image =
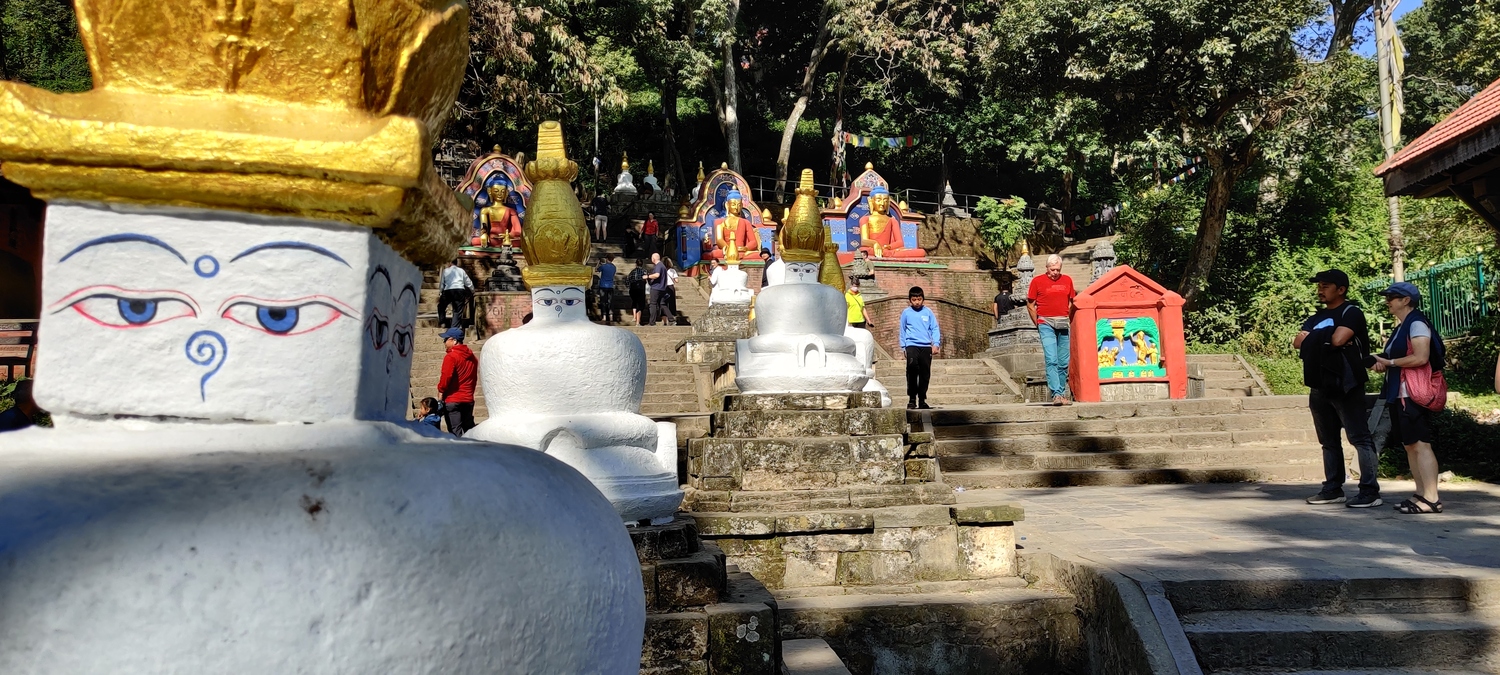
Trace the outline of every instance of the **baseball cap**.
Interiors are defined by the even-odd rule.
[[[1335,269],[1332,269],[1319,272],[1308,281],[1315,283],[1329,283],[1337,286],[1350,287],[1350,282],[1348,275],[1341,270]]]
[[[1413,284],[1406,282],[1396,282],[1381,292],[1381,295],[1387,297],[1406,297],[1412,299],[1414,305],[1419,305],[1421,301],[1421,294],[1419,289]]]
[[[464,330],[460,327],[452,327],[440,334],[440,337],[445,340],[451,338],[461,342],[464,340]]]

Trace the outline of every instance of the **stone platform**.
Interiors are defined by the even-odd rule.
[[[723,552],[714,544],[701,541],[693,517],[681,513],[673,523],[629,529],[640,564],[647,605],[647,614],[640,672],[644,675],[688,675],[749,674],[774,675],[780,671],[776,636],[777,620],[776,601],[754,577],[726,564]]]

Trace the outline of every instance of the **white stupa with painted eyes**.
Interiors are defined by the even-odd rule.
[[[639,413],[646,377],[646,355],[641,341],[627,330],[593,324],[586,315],[585,291],[594,271],[583,263],[589,253],[589,233],[583,225],[582,208],[568,184],[577,174],[577,165],[565,157],[560,126],[547,122],[538,139],[537,159],[525,169],[534,186],[523,229],[529,266],[522,271],[533,298],[533,321],[490,337],[480,355],[480,377],[490,418],[467,433],[465,437],[532,447],[576,467],[604,493],[624,521],[668,522],[682,501],[676,470],[676,429],[672,423],[657,423]]]
[[[847,305],[841,291],[819,281],[823,263],[837,264],[829,249],[832,244],[818,208],[811,170],[804,170],[793,202],[780,231],[781,260],[785,262],[784,279],[760,292],[755,301],[756,336],[736,341],[736,386],[742,394],[821,393],[859,392],[865,388],[872,374],[855,339],[847,336]],[[836,281],[841,272],[829,270]]]
[[[36,398],[57,425],[0,434],[0,634],[0,673],[637,673],[645,618],[639,563],[614,507],[577,469],[526,448],[458,440],[406,421],[421,263],[450,259],[467,230],[467,215],[432,169],[429,149],[462,79],[469,15],[463,1],[423,3],[264,0],[233,24],[255,55],[203,47],[225,44],[212,3],[171,0],[120,6],[77,1],[98,89],[60,96],[8,81],[0,87],[0,157],[5,175],[47,201]],[[191,28],[160,31],[164,16]],[[594,374],[580,368],[567,376],[581,382]]]

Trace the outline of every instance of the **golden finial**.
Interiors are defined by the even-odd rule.
[[[629,170],[628,153],[622,152],[621,171],[623,173],[627,173]]]
[[[727,162],[722,162],[721,165],[721,170],[728,170],[729,166],[728,168]]]
[[[819,272],[819,283],[833,287],[842,292],[846,291],[846,286],[842,268],[838,259],[839,246],[831,241],[831,230],[825,227],[825,231],[829,233],[829,237],[824,246],[824,255]]]
[[[688,201],[685,199],[679,203],[678,216],[679,222],[687,222],[691,220],[692,216]]]
[[[492,149],[492,154],[502,154],[501,146],[499,144],[495,144]]]
[[[824,259],[824,242],[830,241],[817,204],[812,169],[803,169],[794,202],[784,217],[781,234],[782,259],[788,262],[817,263]]]
[[[648,175],[654,175],[654,160],[648,160]]]
[[[1027,241],[1023,238],[1021,244],[1022,242],[1022,256],[1029,256],[1029,245]]]
[[[174,205],[300,217],[374,227],[398,251],[419,263],[448,259],[466,235],[469,215],[431,167],[431,140],[439,137],[468,62],[468,9],[463,0],[385,1],[313,0],[250,2],[75,0],[79,31],[96,88],[79,94],[54,94],[14,82],[0,82],[0,158],[5,176],[42,198]]]
[[[865,170],[867,171],[871,171],[874,169],[873,164],[872,162],[868,162],[865,166]]]
[[[769,208],[763,208],[762,214],[762,219],[763,223],[768,223],[772,222],[772,217]]]
[[[906,201],[903,200],[898,202],[898,210],[904,212],[910,210]]]
[[[533,187],[530,202],[523,219],[522,234],[529,265],[522,271],[525,284],[532,289],[550,286],[568,286],[587,287],[592,279],[593,269],[585,264],[590,247],[589,232],[585,226],[582,208],[570,184],[578,172],[577,164],[567,158],[561,124],[555,121],[546,121],[539,126],[536,159],[526,165],[525,172]]]
[[[706,179],[705,174],[703,162],[700,160],[698,167],[697,176],[697,182],[701,183]]]

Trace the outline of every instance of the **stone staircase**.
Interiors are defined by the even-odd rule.
[[[1063,261],[1062,273],[1069,276],[1074,282],[1075,290],[1080,293],[1087,288],[1092,278],[1092,249],[1103,240],[1113,242],[1116,236],[1105,237],[1090,239],[1067,246],[1059,253]],[[1036,266],[1035,275],[1040,276],[1045,274],[1046,255],[1033,256],[1033,262]],[[1016,289],[1020,291],[1024,296],[1024,289]],[[1020,311],[1026,311],[1023,306]]]
[[[1263,396],[1270,395],[1262,383],[1258,382],[1256,374],[1247,370],[1247,365],[1234,354],[1188,354],[1187,361],[1190,369],[1201,373],[1204,379],[1204,398],[1225,397]]]
[[[440,331],[435,319],[427,320],[419,318],[414,341],[414,352],[411,379],[411,418],[416,418],[417,404],[424,397],[437,397],[437,386],[441,373],[441,364],[446,351],[443,341],[438,335]],[[482,383],[476,389],[474,414],[476,422],[487,419],[487,411]],[[479,356],[485,341],[474,341],[471,330],[470,339],[466,344]],[[423,325],[423,321],[430,321],[431,325]]]
[[[997,372],[981,359],[933,359],[932,364],[932,380],[929,386],[929,404],[938,407],[992,405],[1018,402],[1018,398]],[[889,390],[893,407],[904,407],[907,401],[905,367],[905,359],[880,359],[875,364],[876,378]]]
[[[1168,581],[1162,583],[1204,672],[1233,674],[1268,673],[1393,675],[1399,673],[1459,674],[1473,672],[1495,673],[1500,666],[1500,613],[1482,599],[1493,596],[1494,587],[1484,593],[1472,579],[1398,576],[1385,578],[1340,578]]]
[[[909,417],[932,425],[943,481],[968,488],[995,488],[1278,480],[1321,480],[1321,455],[1303,395],[1080,404],[1062,407],[1038,405],[1007,405],[981,409],[911,412]]]
[[[647,378],[641,411],[645,415],[669,415],[675,413],[692,413],[701,412],[694,367],[679,360],[677,345],[693,333],[690,326],[623,326],[641,340],[646,349],[647,361]]]

